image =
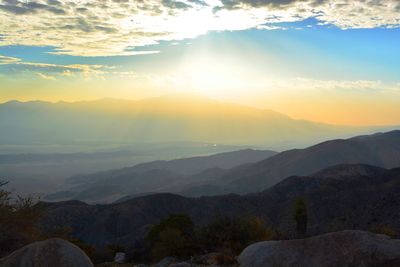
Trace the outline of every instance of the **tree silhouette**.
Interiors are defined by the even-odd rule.
[[[304,198],[303,197],[299,197],[295,199],[293,207],[294,213],[294,219],[296,223],[296,227],[297,233],[299,237],[305,237],[307,233],[307,229],[308,215],[306,202]]]
[[[11,192],[3,188],[9,183],[1,180],[0,183],[0,257],[20,247],[38,239],[40,235],[40,233],[36,226],[37,222],[42,215],[41,211],[33,197],[30,196],[26,197],[17,196],[16,198],[12,198]]]

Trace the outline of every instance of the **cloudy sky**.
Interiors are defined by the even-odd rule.
[[[0,103],[13,99],[24,100],[70,101],[99,99],[105,97],[134,99],[181,92],[197,93],[222,100],[276,110],[296,118],[343,124],[400,124],[400,0],[394,0],[156,0],[0,0]]]

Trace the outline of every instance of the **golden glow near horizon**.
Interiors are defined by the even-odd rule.
[[[62,85],[51,80],[43,87],[43,83],[30,95],[20,86],[21,95],[13,93],[12,95],[2,94],[0,98],[1,103],[15,98],[22,101],[43,100],[52,102],[67,101],[96,100],[102,98],[114,98],[138,100],[146,98],[178,93],[192,93],[201,95],[225,102],[235,103],[252,107],[277,111],[296,119],[302,119],[334,124],[357,125],[395,125],[399,124],[400,105],[399,101],[400,95],[397,91],[380,91],[367,94],[358,90],[340,90],[330,87],[308,89],[314,84],[320,85],[321,81],[293,82],[298,88],[283,87],[276,82],[264,82],[265,87],[249,86],[246,90],[242,90],[245,85],[242,79],[230,79],[231,75],[227,74],[228,70],[223,71],[195,64],[187,69],[185,80],[171,77],[147,77],[146,83],[142,82],[133,86],[127,79],[123,85],[119,82],[119,88],[115,87],[115,79],[109,79],[101,81],[86,80],[77,86],[69,83]],[[28,86],[35,86],[31,82]],[[233,86],[229,90],[226,86]],[[240,84],[235,84],[236,80]],[[58,93],[54,94],[55,89]]]
[[[96,100],[103,98],[140,99],[177,93],[191,93],[198,94],[222,101],[277,111],[296,119],[302,119],[334,124],[357,125],[393,125],[400,124],[400,85],[396,83],[386,83],[360,80],[356,81],[318,80],[299,78],[289,78],[271,74],[262,74],[256,69],[258,65],[252,66],[253,62],[247,62],[240,57],[229,58],[203,51],[194,56],[190,55],[184,57],[171,68],[155,74],[150,74],[123,72],[112,75],[101,72],[89,72],[83,75],[71,73],[55,77],[36,74],[35,78],[29,78],[16,80],[2,79],[3,86],[0,102],[16,99],[24,101],[35,100],[42,100],[56,102],[61,100],[66,101]]]

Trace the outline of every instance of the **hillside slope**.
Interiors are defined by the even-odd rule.
[[[219,188],[219,193],[241,193],[258,192],[271,186],[292,175],[306,175],[330,166],[340,164],[368,164],[386,168],[400,167],[400,130],[395,131],[355,137],[348,139],[341,139],[328,141],[303,149],[297,149],[285,151],[262,161],[252,164],[248,164],[231,169],[219,177],[215,177],[214,182],[200,186],[211,186]],[[193,188],[189,188],[186,190],[193,190]]]
[[[69,186],[69,190],[54,193],[46,197],[47,200],[65,200],[70,199],[104,203],[111,202],[130,195],[142,194],[152,192],[176,192],[185,187],[195,184],[209,181],[209,179],[229,168],[244,164],[256,162],[267,158],[278,153],[270,150],[258,150],[247,149],[236,151],[216,154],[208,156],[203,156],[164,161],[156,161],[140,164],[130,167],[102,172],[86,175],[78,175],[68,179]]]
[[[77,201],[50,203],[41,203],[47,214],[40,225],[46,230],[68,227],[73,228],[73,234],[87,242],[99,246],[115,243],[131,246],[145,235],[149,225],[156,223],[161,219],[173,213],[184,213],[189,214],[197,225],[207,223],[219,216],[257,216],[265,219],[267,223],[289,238],[294,236],[295,226],[293,219],[293,203],[295,198],[302,196],[306,200],[309,216],[309,234],[318,234],[335,230],[352,229],[367,230],[376,225],[386,225],[400,233],[400,202],[398,197],[400,193],[400,168],[388,170],[382,168],[366,165],[338,165],[309,176],[298,176],[290,177],[278,184],[260,193],[243,196],[235,195],[228,195],[212,197],[188,198],[171,194],[158,194],[135,198],[121,203],[106,205],[90,205]]]

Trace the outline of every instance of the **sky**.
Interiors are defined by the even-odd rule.
[[[400,2],[396,0],[222,0],[47,0],[0,0],[0,103],[12,100],[79,101],[106,98],[136,99],[176,93],[192,93],[204,95],[214,99],[278,111],[295,118],[336,124],[357,125],[400,125]]]

